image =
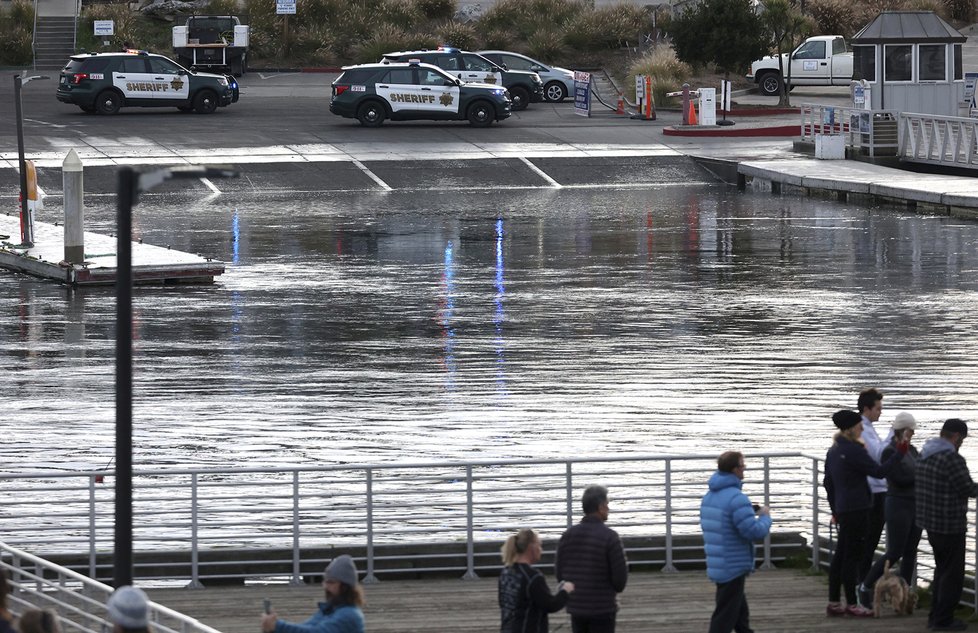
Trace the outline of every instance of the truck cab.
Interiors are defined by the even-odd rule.
[[[851,82],[853,67],[853,54],[848,50],[843,36],[830,35],[810,37],[790,54],[784,53],[780,65],[776,56],[767,56],[752,63],[747,78],[757,83],[762,94],[773,96],[780,94],[782,84],[786,80],[782,75],[781,67],[788,75],[791,86],[847,85]]]

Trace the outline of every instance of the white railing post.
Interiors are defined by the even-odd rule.
[[[569,529],[573,524],[574,513],[573,498],[572,464],[572,462],[566,462],[565,474],[566,496],[566,527]]]
[[[665,458],[665,501],[666,523],[665,546],[665,564],[661,571],[668,572],[673,572],[677,571],[673,563],[672,515],[671,464],[671,459]]]
[[[764,467],[764,490],[763,497],[765,506],[769,508],[771,503],[770,490],[770,481],[771,477],[770,464],[770,458],[766,455],[763,459]],[[764,557],[761,565],[761,569],[774,569],[775,567],[771,558],[771,536],[770,532],[764,537],[763,546]]]
[[[467,532],[466,541],[467,551],[466,558],[467,570],[462,578],[467,580],[479,578],[474,569],[474,519],[473,496],[473,485],[472,464],[466,464],[466,503],[467,525]]]
[[[366,508],[367,550],[366,548],[367,566],[366,575],[362,582],[366,584],[370,584],[378,582],[374,572],[374,542],[373,538],[374,534],[373,515],[373,469],[367,467],[366,472]]]
[[[94,580],[97,579],[97,554],[96,531],[96,523],[95,516],[96,512],[95,495],[95,491],[96,475],[89,475],[89,562],[89,577]]]
[[[191,476],[191,580],[187,588],[204,588],[199,578],[199,569],[198,514],[198,474],[194,472]]]
[[[299,469],[292,470],[293,477],[292,488],[293,486],[292,529],[292,563],[293,569],[290,584],[294,586],[302,585],[302,581],[300,567],[300,558],[301,554],[300,545],[300,502]]]
[[[812,514],[812,522],[811,526],[812,540],[811,551],[812,549],[812,569],[817,572],[820,568],[820,552],[819,519],[819,484],[818,480],[819,468],[819,459],[812,457],[812,486],[811,490]]]

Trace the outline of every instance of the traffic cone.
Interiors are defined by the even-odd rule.
[[[689,101],[688,124],[691,125],[698,125],[698,121],[694,104],[692,100]]]
[[[621,115],[625,114],[624,103],[623,95],[619,94],[616,113]]]

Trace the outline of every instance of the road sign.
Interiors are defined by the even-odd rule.
[[[590,117],[590,96],[591,74],[586,72],[575,71],[575,114]]]
[[[280,15],[292,15],[296,14],[296,0],[276,0],[276,13]]]
[[[94,36],[110,36],[114,35],[114,20],[94,20]]]

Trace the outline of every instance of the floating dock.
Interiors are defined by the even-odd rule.
[[[64,226],[38,222],[34,222],[34,246],[26,249],[19,244],[21,232],[19,214],[0,214],[0,267],[10,270],[70,285],[110,285],[116,283],[117,269],[117,238],[88,232],[84,233],[85,256],[82,263],[74,264],[64,261]],[[132,242],[133,280],[135,284],[213,283],[214,278],[224,273],[225,265],[220,261],[163,247]]]

